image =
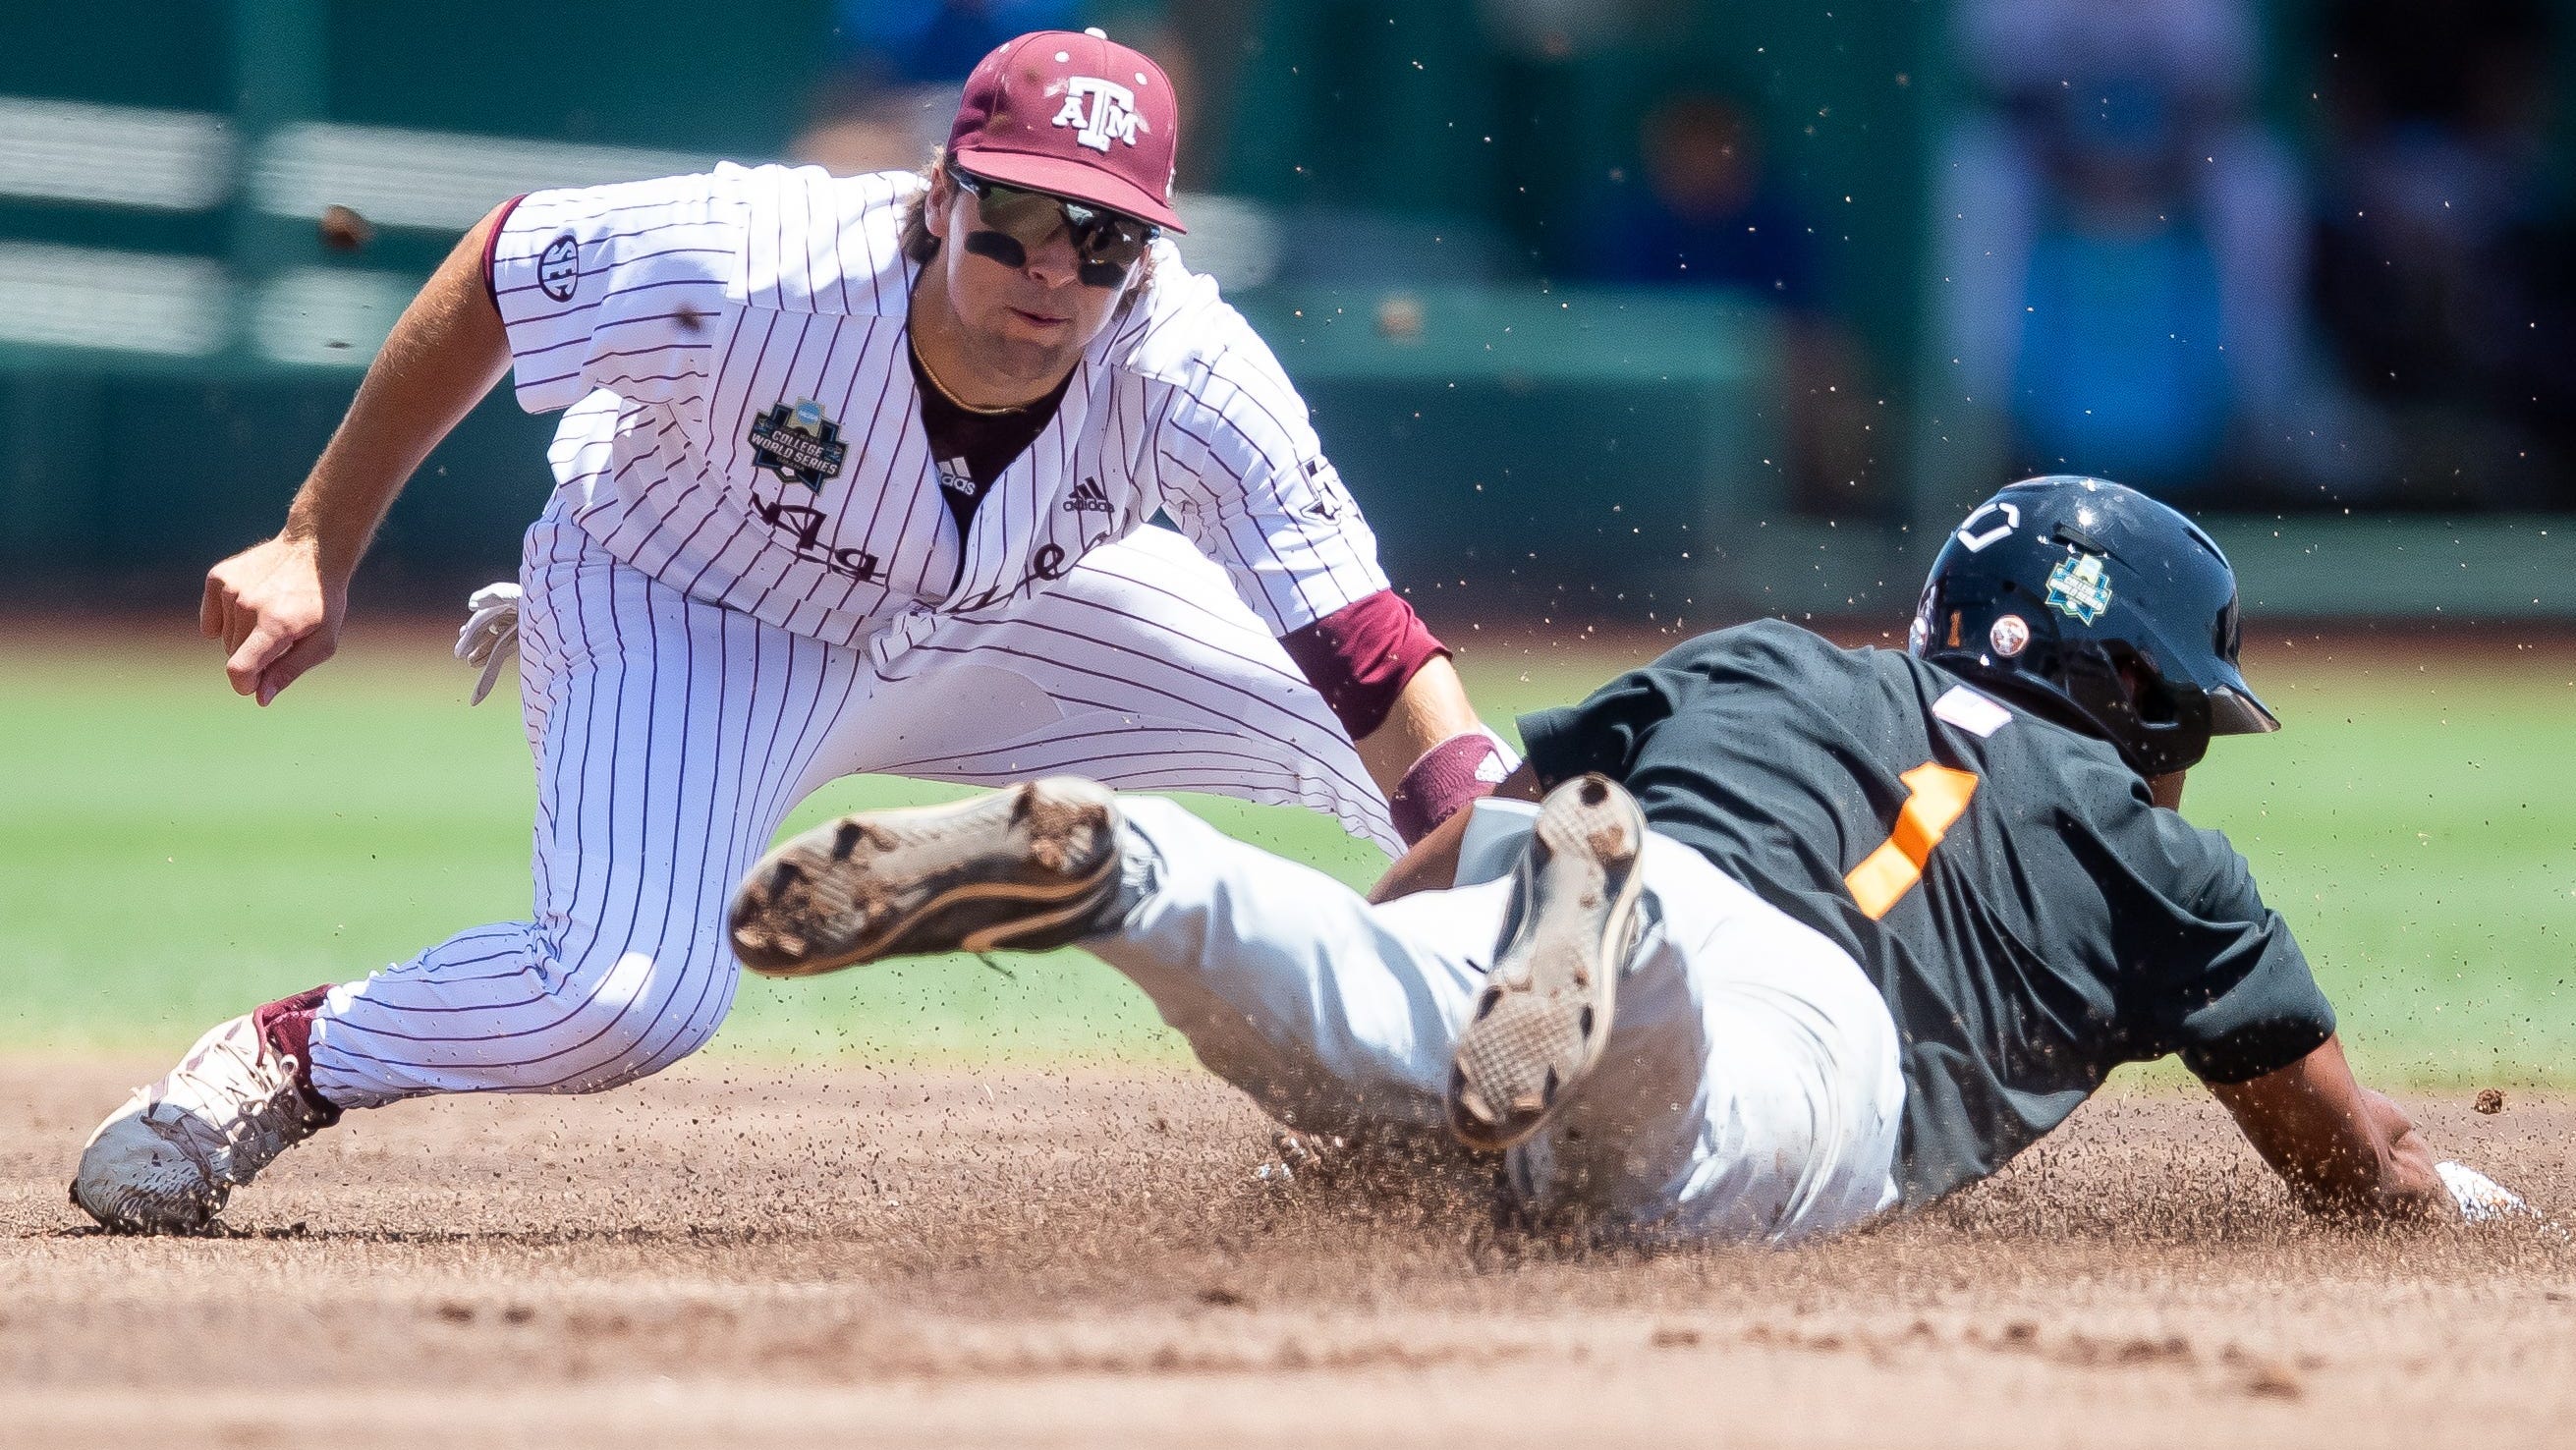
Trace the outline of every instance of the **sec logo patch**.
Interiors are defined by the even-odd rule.
[[[580,262],[578,242],[572,233],[566,231],[551,241],[540,256],[538,266],[538,286],[545,296],[557,302],[569,301],[577,289],[580,276]]]

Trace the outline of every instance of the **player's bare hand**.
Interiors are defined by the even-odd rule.
[[[212,567],[207,577],[200,613],[201,634],[221,642],[227,654],[225,670],[234,690],[267,705],[299,676],[335,653],[346,606],[347,581],[329,577],[322,566],[318,546],[310,540],[280,536],[237,554]]]

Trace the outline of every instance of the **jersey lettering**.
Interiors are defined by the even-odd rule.
[[[1931,851],[1966,810],[1980,782],[1973,773],[1928,762],[1900,775],[1910,792],[1889,837],[1847,874],[1844,882],[1864,914],[1874,920],[1881,919],[1920,879]]]

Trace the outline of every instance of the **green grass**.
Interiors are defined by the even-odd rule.
[[[467,676],[420,634],[365,639],[263,712],[227,693],[209,649],[0,646],[0,929],[0,1044],[42,1050],[171,1050],[204,1025],[265,998],[391,963],[468,924],[525,915],[531,774],[515,710],[463,707]],[[2366,1069],[2415,1083],[2576,1081],[2576,996],[2566,987],[2576,926],[2576,780],[2568,772],[2576,699],[2568,665],[2426,672],[2386,662],[2276,672],[2269,693],[2293,728],[2273,740],[2227,742],[2191,784],[2191,815],[2230,831],[2310,949]],[[1139,994],[1088,957],[1009,958],[1009,978],[959,958],[786,984],[747,978],[719,1050],[772,1056],[1181,1058]],[[1491,717],[1577,695],[1625,661],[1617,654],[1492,650],[1470,663],[1470,684]],[[1379,861],[1320,817],[1203,799],[1191,802],[1224,827],[1361,884]],[[791,826],[860,805],[941,799],[956,792],[916,782],[843,781],[800,808]]]
[[[2403,658],[2275,670],[2263,691],[2286,724],[2276,737],[2222,741],[2191,781],[2185,807],[2197,822],[2224,829],[2252,864],[2269,903],[2292,923],[2336,1006],[2355,1061],[2378,1076],[2417,1083],[2576,1083],[2576,773],[2576,665],[2562,652],[2519,670],[2488,663],[2441,669]]]

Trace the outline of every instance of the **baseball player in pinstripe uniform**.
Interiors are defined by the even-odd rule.
[[[103,1123],[83,1153],[72,1197],[105,1225],[150,1231],[200,1228],[274,1156],[353,1109],[439,1092],[595,1092],[657,1071],[705,1044],[728,1012],[739,972],[721,929],[727,895],[797,801],[833,777],[872,772],[991,784],[1073,770],[1129,789],[1188,788],[1319,809],[1386,849],[1423,832],[1516,764],[1480,725],[1438,643],[1386,584],[1371,536],[1270,352],[1172,246],[1176,107],[1160,69],[1097,32],[1029,34],[990,54],[971,76],[948,144],[922,173],[847,177],[770,167],[530,195],[499,207],[468,234],[402,317],[276,537],[211,570],[200,624],[226,648],[232,686],[264,704],[334,650],[354,566],[407,475],[506,370],[524,408],[564,411],[550,458],[557,485],[524,543],[522,713],[538,769],[533,919],[473,927],[363,980],[295,995],[220,1025]]]

